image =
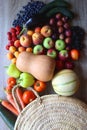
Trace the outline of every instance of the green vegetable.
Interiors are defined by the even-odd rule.
[[[20,77],[17,82],[18,84],[24,88],[27,88],[33,85],[35,81],[34,77],[30,74],[26,72],[23,72],[20,76]]]
[[[17,117],[8,110],[3,106],[0,104],[0,115],[4,121],[10,129],[10,130],[14,130],[15,120],[16,122]]]
[[[53,9],[48,11],[46,14],[47,17],[51,17],[57,13],[61,13],[71,19],[75,16],[74,15],[73,12],[66,8],[60,7],[55,7],[57,8],[53,8]]]
[[[39,12],[39,13],[43,13],[44,14],[51,10],[52,9],[56,7],[69,7],[69,3],[62,0],[56,0],[54,1],[53,1],[45,5]]]
[[[19,78],[19,77],[21,73],[22,72],[18,70],[15,64],[11,64],[8,66],[7,73],[8,75],[15,78]]]

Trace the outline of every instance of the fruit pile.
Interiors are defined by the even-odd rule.
[[[28,90],[28,87],[33,87],[36,92],[40,93],[44,91],[45,91],[47,86],[46,82],[35,77],[31,71],[22,71],[21,66],[23,67],[24,62],[19,62],[21,63],[19,67],[17,66],[18,58],[20,54],[23,54],[23,52],[27,52],[26,55],[33,53],[31,54],[35,55],[31,57],[33,57],[41,55],[45,55],[46,57],[50,57],[53,61],[55,65],[55,67],[54,74],[65,69],[67,70],[66,73],[66,82],[65,79],[65,75],[61,76],[64,81],[63,85],[68,83],[69,82],[74,81],[73,85],[72,83],[71,91],[68,87],[65,91],[66,92],[67,90],[68,95],[66,93],[66,96],[71,95],[75,93],[77,89],[78,84],[78,79],[76,75],[73,71],[75,65],[75,61],[79,60],[81,51],[84,47],[82,43],[84,39],[84,31],[81,27],[77,26],[72,26],[70,22],[71,21],[73,17],[73,13],[72,12],[69,8],[71,6],[67,2],[59,0],[55,1],[55,0],[47,4],[43,4],[45,3],[39,1],[33,2],[29,2],[27,6],[22,7],[26,10],[20,12],[17,19],[13,21],[13,26],[7,34],[8,38],[8,43],[6,46],[7,53],[7,57],[11,62],[7,70],[8,77],[7,82],[7,86],[5,89],[5,93],[6,91],[7,98],[12,109],[9,109],[14,113],[13,107],[16,103],[16,105],[15,109],[17,109],[17,111],[16,115],[18,115],[21,110],[29,103],[36,98],[35,94],[30,90]],[[35,69],[33,63],[33,59],[32,62],[31,70]],[[54,87],[57,91],[55,92],[62,91],[60,85],[60,90],[57,90],[54,83]],[[39,57],[38,63],[39,64],[43,61]],[[49,67],[51,62],[47,63],[46,63],[50,69],[48,70],[53,69]],[[38,73],[42,70],[40,70],[44,65],[44,63],[41,67],[36,67],[40,69]],[[53,82],[58,84],[58,83],[54,78]],[[73,74],[68,76],[68,72],[70,72]],[[14,88],[15,85],[19,85],[19,87]],[[70,94],[69,92],[74,90],[72,89],[76,90]],[[27,62],[24,67],[28,68],[27,67]],[[14,89],[15,93],[11,93]],[[45,69],[43,69],[43,74],[45,71]],[[25,58],[20,61],[24,60],[23,61],[27,58]],[[64,92],[62,92],[62,95],[64,95]],[[5,107],[7,106],[3,104],[3,101],[2,103]],[[18,106],[17,108],[17,104],[19,104]],[[59,82],[60,83],[61,79]]]
[[[16,63],[17,58],[19,54],[20,53],[24,51],[31,52],[38,55],[39,54],[44,54],[56,59],[58,67],[56,68],[61,69],[68,68],[73,69],[73,65],[72,61],[74,60],[78,60],[80,55],[80,51],[83,47],[82,41],[84,37],[84,30],[79,27],[72,27],[69,22],[68,17],[67,17],[60,13],[58,13],[49,19],[49,20],[46,25],[41,26],[37,26],[33,29],[29,29],[26,31],[19,37],[18,33],[19,34],[21,33],[21,29],[20,26],[14,27],[16,28],[11,28],[10,32],[7,33],[9,42],[6,46],[6,49],[10,51],[7,54],[8,59],[12,61],[12,63]],[[77,30],[81,30],[81,32],[79,31],[74,31]],[[62,66],[64,68],[61,68]],[[61,63],[61,67],[60,66]]]

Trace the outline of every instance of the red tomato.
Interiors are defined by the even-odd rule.
[[[16,78],[12,77],[9,77],[7,80],[8,85],[14,86],[15,84],[16,86]]]
[[[78,60],[80,55],[80,54],[79,50],[75,49],[72,49],[70,52],[71,58],[74,60]]]
[[[12,85],[8,85],[5,89],[7,93],[11,93],[13,86]]]
[[[34,85],[34,89],[38,92],[41,92],[45,90],[46,88],[46,83],[41,81],[37,80]]]
[[[32,92],[34,91],[29,90],[25,90],[27,91],[24,91],[22,98],[23,102],[26,104],[27,104],[33,101],[36,97],[36,95]]]

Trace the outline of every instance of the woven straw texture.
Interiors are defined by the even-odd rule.
[[[16,121],[14,130],[87,130],[87,105],[81,101],[80,100],[69,97],[61,97],[55,94],[50,94],[52,95],[46,95],[39,98],[38,98],[25,107],[23,111],[21,112]]]

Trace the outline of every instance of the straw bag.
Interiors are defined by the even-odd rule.
[[[51,95],[47,95],[40,97],[38,96],[35,100],[26,106],[19,115],[16,121],[15,125],[14,130],[87,130],[87,105],[81,101],[77,99],[69,97],[63,97],[59,96],[56,94],[49,94]]]

